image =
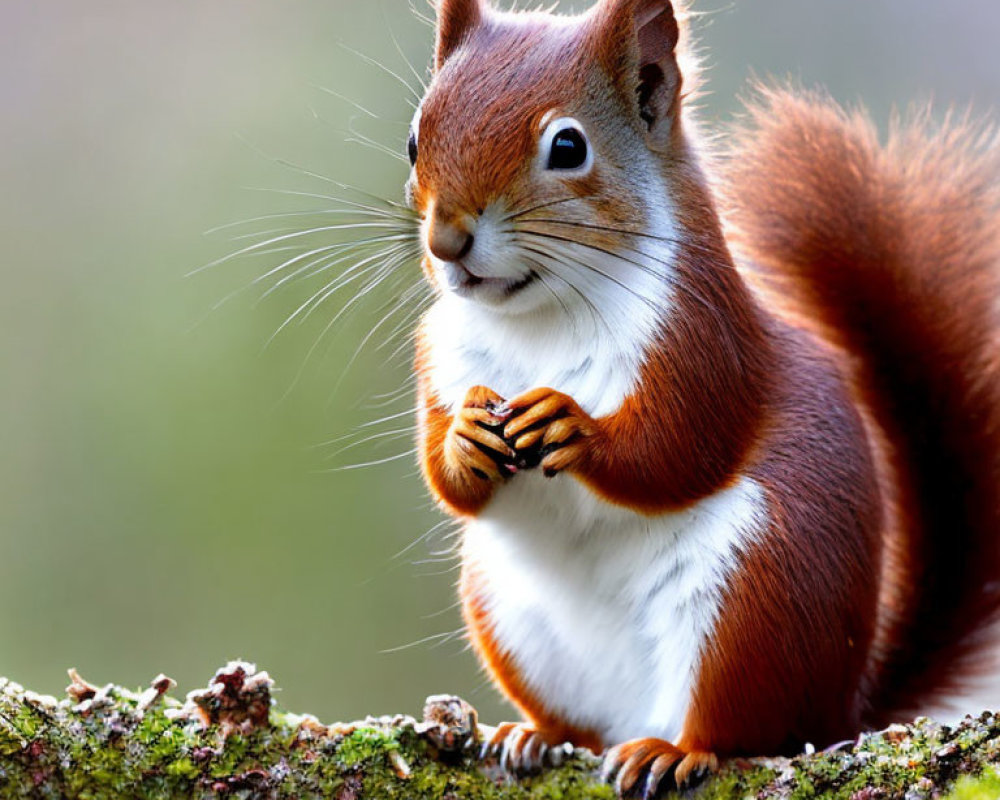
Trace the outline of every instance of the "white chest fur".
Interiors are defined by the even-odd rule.
[[[549,480],[537,473],[524,473],[505,485],[481,516],[466,527],[462,558],[484,578],[484,603],[494,627],[493,636],[501,649],[509,654],[534,694],[550,709],[577,726],[598,731],[608,745],[638,737],[653,736],[675,741],[681,734],[702,647],[714,624],[726,579],[739,552],[761,527],[765,509],[761,489],[748,478],[687,510],[651,518],[608,505],[570,476]]]
[[[425,338],[430,342],[428,367],[431,383],[440,402],[451,410],[459,405],[470,387],[484,385],[509,400],[529,390],[546,387],[569,394],[591,416],[603,416],[615,412],[637,383],[647,347],[653,339],[665,313],[657,307],[667,289],[643,275],[650,283],[644,294],[604,285],[599,314],[569,306],[570,319],[560,310],[513,318],[491,311],[468,300],[447,293],[429,310],[422,323]]]

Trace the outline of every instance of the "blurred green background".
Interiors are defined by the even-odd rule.
[[[460,636],[452,588],[456,577],[444,528],[419,539],[443,519],[429,504],[410,456],[358,471],[337,468],[404,453],[412,446],[409,432],[365,442],[364,433],[407,429],[408,416],[359,431],[358,426],[408,409],[408,352],[394,358],[381,330],[350,364],[358,345],[399,293],[389,288],[375,293],[324,333],[346,296],[333,297],[303,324],[290,326],[266,346],[282,322],[317,287],[293,282],[262,302],[253,278],[280,262],[279,254],[235,259],[186,278],[186,273],[254,241],[232,237],[283,227],[289,220],[265,220],[206,235],[215,226],[263,215],[322,208],[323,202],[255,188],[326,193],[330,185],[281,164],[282,159],[388,197],[397,198],[407,169],[385,154],[345,141],[351,123],[398,151],[406,132],[405,90],[385,72],[337,45],[340,41],[412,79],[392,38],[422,72],[433,35],[400,0],[132,1],[4,0],[0,13],[0,672],[46,692],[60,692],[70,665],[92,680],[141,685],[163,670],[189,689],[202,685],[216,667],[234,656],[256,660],[279,680],[282,704],[332,720],[395,711],[416,712],[428,692],[460,692],[492,719],[509,713],[482,679]],[[750,70],[825,83],[844,102],[864,98],[884,123],[891,103],[926,98],[991,110],[1000,89],[1000,6],[993,0],[838,0],[739,0],[731,5],[705,0],[700,25],[712,68],[706,115],[728,120]],[[379,123],[319,86],[349,97],[384,118]],[[399,272],[402,287],[420,280],[415,266]],[[292,218],[303,227],[323,217]]]

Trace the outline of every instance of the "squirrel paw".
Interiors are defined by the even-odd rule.
[[[467,392],[462,406],[456,413],[444,440],[444,459],[449,471],[465,483],[484,482],[497,483],[517,471],[512,462],[517,455],[498,433],[504,421],[494,412],[505,400],[486,387],[474,387]]]
[[[528,463],[538,459],[545,475],[551,477],[563,471],[581,467],[588,451],[588,439],[597,433],[598,425],[570,396],[548,388],[541,388],[526,393],[500,407],[497,413],[507,421],[503,431],[504,439],[511,443],[521,459]]]
[[[480,755],[481,759],[496,758],[501,769],[507,774],[518,777],[537,774],[546,766],[560,766],[567,745],[553,745],[545,735],[531,726],[523,723],[504,723],[498,726],[493,736],[484,743]]]
[[[605,753],[602,774],[603,779],[613,783],[617,794],[621,797],[640,789],[643,800],[656,797],[661,788],[673,786],[680,788],[696,782],[707,774],[718,771],[718,760],[714,754],[701,752],[686,753],[666,740],[647,738],[630,741],[612,748]],[[669,775],[671,780],[665,782]]]

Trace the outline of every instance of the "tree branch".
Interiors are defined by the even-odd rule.
[[[475,711],[457,697],[430,698],[422,722],[406,717],[372,719],[352,724],[321,725],[315,718],[279,711],[272,706],[270,677],[249,664],[233,663],[218,672],[207,689],[191,693],[184,704],[167,696],[174,683],[160,675],[145,692],[89,684],[72,671],[67,700],[43,697],[0,678],[0,797],[105,798],[243,798],[277,800],[312,797],[358,800],[365,798],[406,798],[410,800],[521,800],[525,798],[613,798],[613,791],[599,780],[599,760],[586,751],[554,750],[554,765],[540,775],[515,782],[505,777],[494,759],[478,760],[481,743],[491,730],[478,724]],[[921,800],[953,791],[952,798],[1000,797],[1000,717],[986,713],[950,729],[927,720],[866,735],[833,751],[784,759],[760,759],[730,764],[695,791],[698,798],[842,798],[853,800]]]

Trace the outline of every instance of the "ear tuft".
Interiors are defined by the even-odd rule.
[[[483,15],[482,0],[439,0],[437,15],[437,42],[435,60],[435,69],[439,71],[445,62],[482,21]]]
[[[668,0],[603,0],[595,16],[594,41],[600,51],[601,60],[628,101],[637,103],[636,110],[647,127],[653,145],[663,145],[677,111],[682,79],[676,56],[680,30],[672,2]]]
[[[640,114],[650,129],[672,112],[680,89],[680,73],[674,56],[679,39],[679,29],[671,2],[667,0],[643,0],[637,9],[636,22],[639,51],[640,83],[639,90]]]
[[[668,0],[639,0],[635,13],[635,22],[640,51],[640,61],[641,65],[660,62],[673,56],[679,40],[679,29],[672,3]]]

